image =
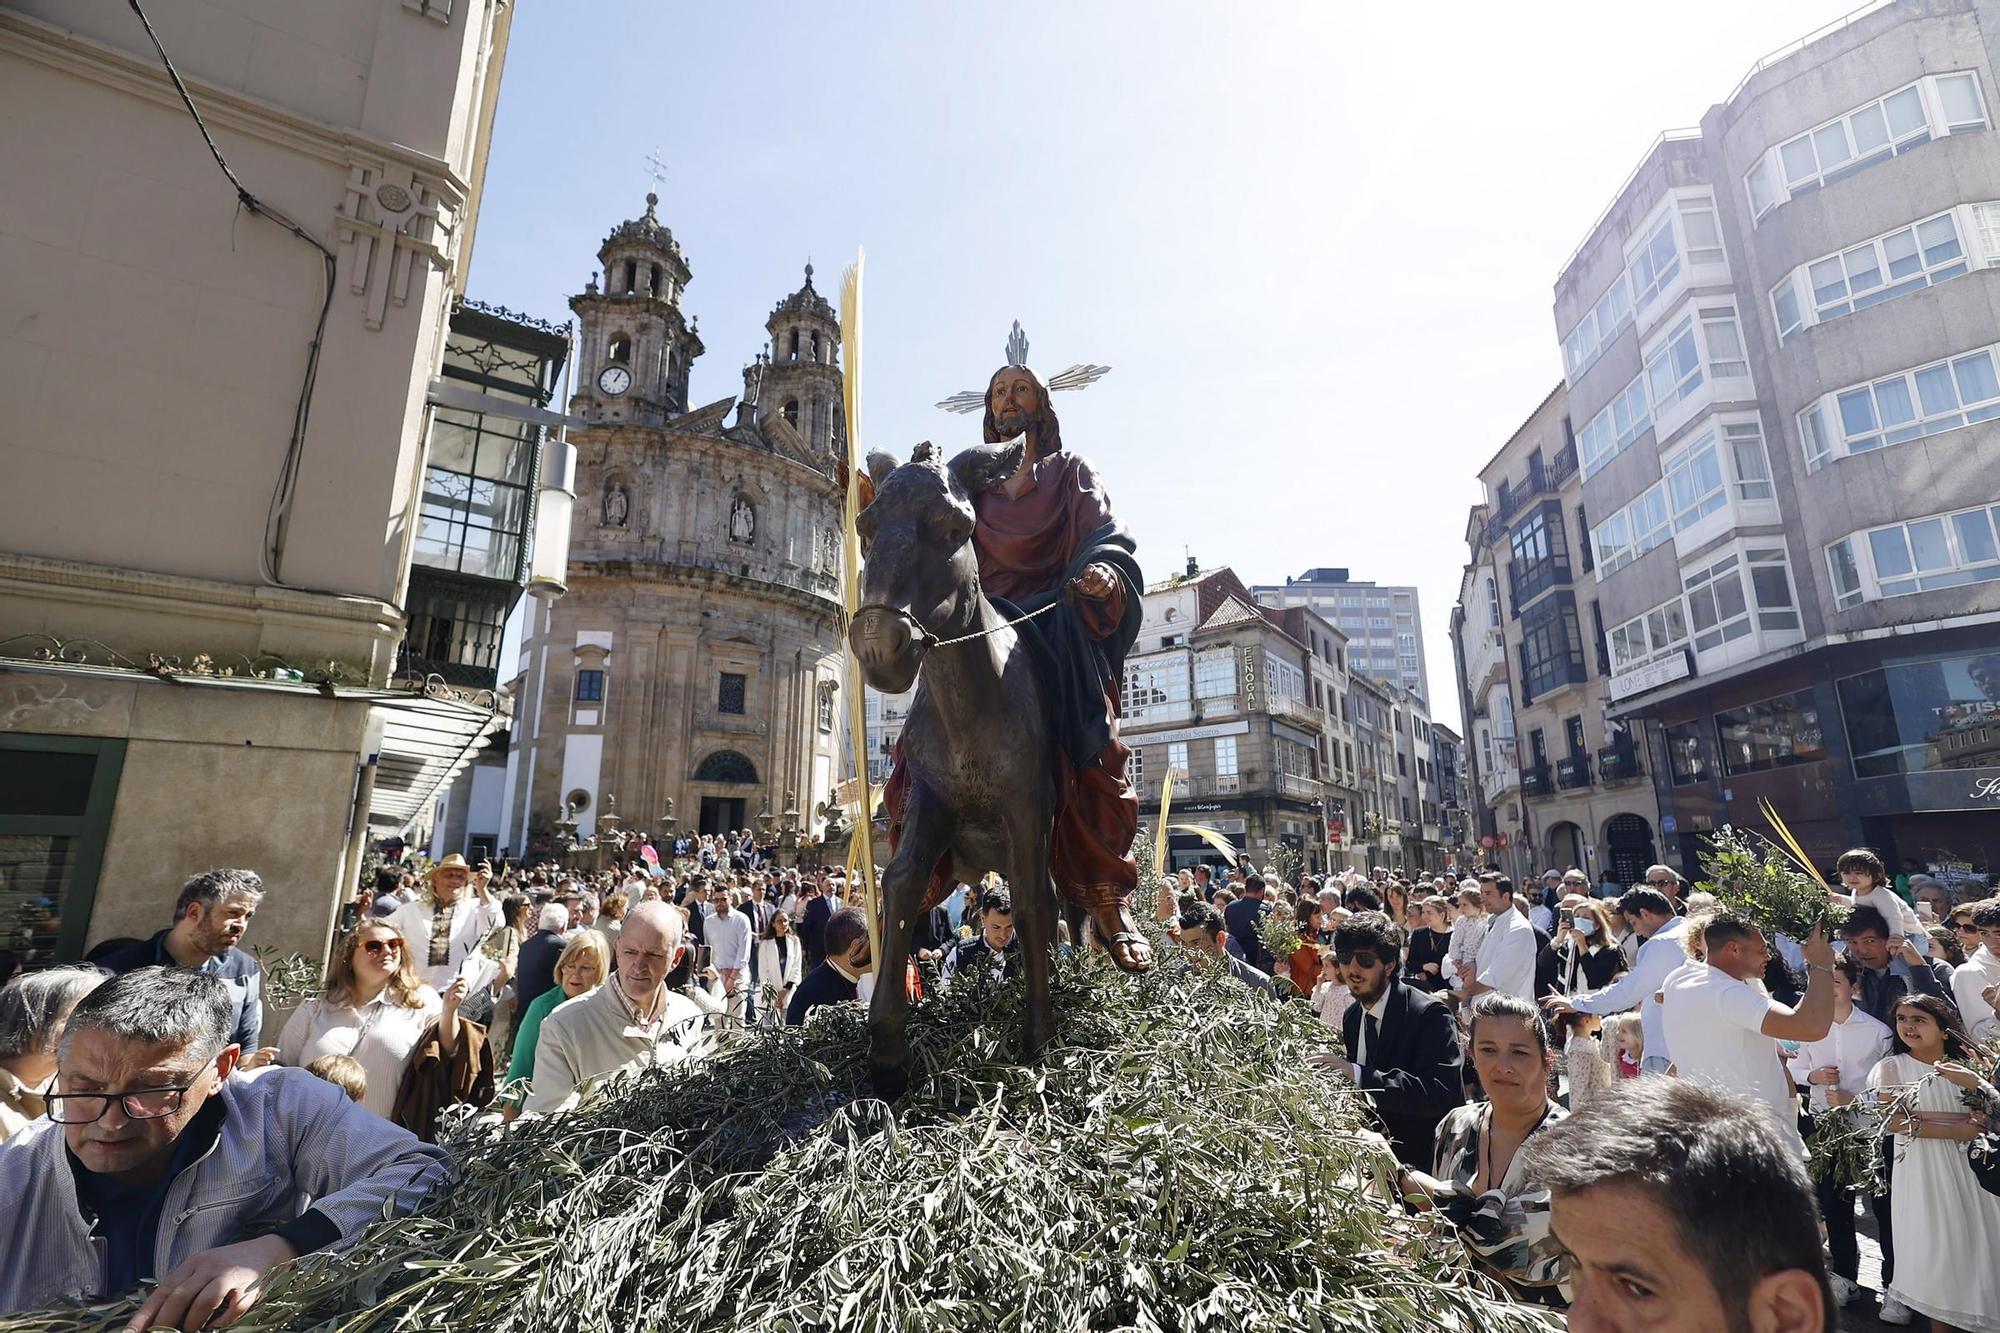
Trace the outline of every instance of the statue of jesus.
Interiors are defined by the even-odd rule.
[[[1108,497],[1087,461],[1065,449],[1046,386],[1026,366],[1006,365],[994,374],[986,391],[983,436],[989,444],[1026,436],[1023,462],[1013,477],[975,497],[974,545],[983,591],[1010,620],[1057,602],[1057,607],[1016,627],[1040,666],[1052,709],[1057,810],[1051,845],[1051,873],[1062,896],[1089,914],[1097,938],[1118,966],[1131,972],[1151,967],[1152,953],[1131,912],[1138,871],[1131,852],[1138,820],[1138,802],[1124,775],[1130,752],[1117,738],[1118,694],[1125,656],[1139,632],[1143,583],[1131,540],[1116,524]],[[899,745],[885,794],[892,844],[898,839],[909,781]],[[950,891],[941,869],[929,897]]]

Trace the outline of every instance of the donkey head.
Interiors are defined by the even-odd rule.
[[[859,608],[848,635],[868,683],[883,692],[900,694],[914,683],[927,641],[970,629],[980,595],[976,559],[970,540],[976,522],[971,498],[1013,475],[1022,463],[1025,441],[968,447],[946,464],[930,442],[919,444],[906,465],[878,450],[867,457],[876,497],[856,518],[864,556]]]

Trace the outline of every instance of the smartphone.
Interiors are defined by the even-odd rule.
[[[1570,908],[1561,908],[1559,911],[1559,925],[1566,928],[1573,924],[1574,914],[1574,910]]]
[[[713,947],[704,944],[696,946],[695,971],[700,972],[705,972],[713,966]]]

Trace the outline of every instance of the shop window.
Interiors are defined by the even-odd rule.
[[[1823,723],[1812,690],[1805,690],[1716,713],[1715,718],[1718,743],[1725,775],[1732,777],[1825,759]]]
[[[125,751],[124,740],[0,733],[0,947],[18,956],[29,971],[82,957]]]
[[[1838,681],[1838,691],[1856,778],[1871,778],[1926,771],[2000,766],[2000,653],[1985,653],[1890,665]]]

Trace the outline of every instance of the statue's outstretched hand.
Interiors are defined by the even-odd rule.
[[[1100,563],[1091,563],[1071,582],[1071,587],[1077,595],[1093,601],[1103,601],[1111,595],[1116,585],[1116,575],[1107,565]]]

